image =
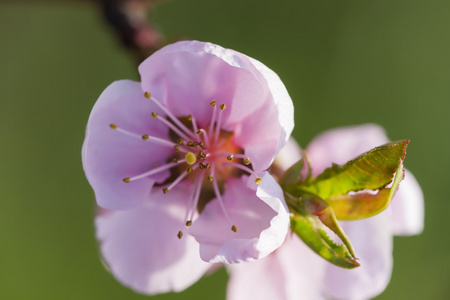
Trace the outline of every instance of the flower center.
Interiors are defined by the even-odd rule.
[[[169,128],[169,135],[167,139],[163,139],[146,134],[140,135],[121,128],[115,123],[110,123],[110,128],[135,138],[139,138],[146,142],[156,143],[173,149],[168,151],[167,164],[156,167],[142,174],[135,174],[131,177],[126,177],[121,180],[126,183],[144,178],[171,169],[171,175],[162,185],[162,192],[166,194],[182,181],[189,180],[194,186],[194,193],[189,199],[184,222],[185,226],[191,226],[195,213],[199,213],[207,202],[215,198],[219,203],[222,211],[229,224],[232,231],[237,232],[237,228],[229,216],[223,202],[222,195],[226,178],[239,176],[244,173],[254,175],[256,184],[261,183],[261,179],[252,169],[250,159],[246,157],[241,148],[234,143],[232,133],[222,129],[222,122],[223,112],[226,108],[225,104],[218,105],[214,100],[209,103],[212,109],[209,125],[204,127],[199,127],[193,114],[179,119],[174,115],[160,102],[153,97],[149,92],[145,92],[144,97],[154,102],[164,113],[167,117],[162,117],[153,111],[150,116],[164,124]],[[178,239],[183,236],[182,229],[177,233]],[[153,188],[161,186],[157,184]]]

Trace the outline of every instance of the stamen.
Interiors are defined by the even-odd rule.
[[[197,207],[200,196],[203,179],[203,176],[199,176],[197,179],[196,186],[194,193],[192,199],[191,197],[192,202],[193,203],[189,202],[188,209],[186,212],[185,221],[186,226],[190,226],[192,225],[192,221]],[[188,214],[190,211],[189,218],[188,220]]]
[[[232,160],[234,156],[232,155],[228,155],[227,158],[228,161],[232,161]]]
[[[198,134],[198,128],[195,118],[191,115],[189,115],[188,118],[189,121],[191,121],[193,127],[193,131]],[[199,141],[199,137],[196,135],[195,134],[195,138],[198,142]]]
[[[187,170],[179,175],[168,187],[162,189],[165,194],[167,193],[180,182],[191,172],[193,172],[191,171],[197,167],[197,166],[192,167],[187,168],[189,169]],[[190,171],[187,171],[189,170],[190,168]]]
[[[127,177],[122,180],[127,183],[129,183],[128,182],[143,178],[156,174],[160,172],[171,168],[176,166],[180,163],[182,163],[186,161],[187,160],[183,159],[177,162],[169,163],[160,167],[156,168],[142,174],[132,177]]]
[[[217,199],[226,219],[229,224],[232,224],[231,229],[233,232],[237,232],[237,227],[232,223],[230,218],[226,210],[220,193],[217,182],[214,178],[212,182],[214,190],[214,191],[216,195]]]
[[[117,125],[113,123],[111,123],[110,126],[111,129],[117,129]]]
[[[262,180],[260,176],[259,178],[256,173],[251,169],[247,167],[237,163],[231,162],[225,162],[224,165],[228,165],[233,166],[242,170],[250,174],[255,176],[256,177],[255,182],[256,184],[260,184]]]
[[[206,145],[206,147],[209,147],[209,140],[207,132],[203,129],[199,129],[197,132],[197,134],[198,134],[202,133],[203,134],[204,142]]]
[[[179,231],[177,235],[178,238],[181,239],[183,235],[182,231]]]
[[[175,116],[160,102],[152,96],[150,92],[145,92],[144,95],[147,98],[153,101],[172,121],[181,129],[187,134],[191,137],[195,137],[194,136],[191,130],[188,128]]]
[[[187,140],[191,139],[177,127],[166,119],[158,115],[157,114],[155,118],[161,121],[162,122],[171,129],[180,137],[186,140]],[[152,115],[153,117],[153,112]]]
[[[214,99],[210,104],[213,108],[213,114],[210,121],[210,124],[208,132],[208,136],[212,136],[214,124],[216,120],[217,110],[216,102]],[[208,144],[207,145],[208,147]]]
[[[250,165],[251,163],[249,159],[248,158],[244,158],[243,161],[244,164],[246,165]]]
[[[225,111],[226,106],[225,104],[221,104],[217,123],[216,123],[214,139],[214,143],[216,143],[218,139],[221,127],[222,116],[224,109]]]
[[[150,141],[158,143],[158,144],[170,147],[174,147],[174,143],[171,141],[170,141],[163,139],[147,135],[148,134],[145,134],[141,136],[141,139],[144,141]]]

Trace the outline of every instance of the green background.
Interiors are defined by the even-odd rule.
[[[450,2],[433,0],[305,1],[180,0],[159,4],[151,16],[167,36],[182,36],[215,43],[240,51],[260,60],[279,74],[295,103],[296,126],[293,135],[304,147],[318,133],[331,127],[372,122],[385,126],[391,139],[411,138],[406,164],[422,185],[426,202],[426,227],[421,236],[395,238],[395,264],[391,283],[379,299],[449,299],[450,258],[448,233],[450,204],[448,199],[450,84]],[[115,80],[128,78],[138,80],[136,68],[129,54],[119,46],[112,33],[100,17],[97,7],[85,1],[0,2],[0,299],[148,299],[121,286],[102,266],[99,260],[93,225],[95,197],[82,172],[80,153],[86,122],[94,102],[105,87]],[[183,293],[155,296],[150,299],[225,299],[226,273],[222,271],[203,279]]]

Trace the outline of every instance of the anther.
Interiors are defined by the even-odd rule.
[[[127,183],[130,182],[130,177],[125,177],[124,179],[123,177],[123,182]]]
[[[192,221],[191,220],[187,220],[189,221],[186,221],[186,226],[191,226],[192,225]]]
[[[210,175],[207,177],[208,181],[213,181],[213,176]]]
[[[219,106],[222,111],[226,109],[226,105],[224,104],[222,104]]]
[[[142,140],[144,140],[144,141],[149,139],[149,135],[145,134],[146,135],[142,135]]]
[[[117,129],[118,126],[116,124],[112,123],[110,125],[111,130],[112,129]]]
[[[172,162],[173,161],[175,163],[179,162],[178,161],[178,159],[177,158],[173,158]]]
[[[232,155],[228,155],[227,158],[228,161],[232,161],[233,157]]]
[[[200,151],[197,156],[199,159],[206,159],[207,156],[206,155],[203,151]]]
[[[193,118],[192,115],[188,115],[187,117],[188,121],[192,121]]]
[[[205,169],[206,168],[204,164],[200,163],[199,165],[199,169]]]
[[[152,97],[151,93],[147,91],[147,92],[144,93],[144,97],[149,99],[150,98]]]
[[[181,239],[183,235],[182,231],[179,231],[177,235],[178,238]]]
[[[251,162],[250,162],[249,158],[245,158],[244,157],[243,162],[245,165],[250,165]]]
[[[234,225],[232,225],[231,229],[233,232],[237,232],[237,227]]]
[[[156,119],[158,116],[156,112],[152,112],[151,115],[152,117]]]
[[[177,141],[178,144],[181,145],[185,142],[184,141],[182,138],[179,138]]]
[[[206,169],[210,169],[211,166],[208,162],[205,166]]]
[[[188,152],[185,156],[186,162],[190,165],[191,165],[195,164],[196,160],[196,155],[194,153],[190,152]]]
[[[214,107],[215,105],[216,107],[216,101],[214,100],[210,102],[210,106]]]
[[[262,181],[261,177],[257,177],[255,180],[256,185],[257,184],[260,184]]]
[[[177,151],[179,151],[179,145],[174,145],[174,149]]]
[[[187,170],[186,170],[189,175],[193,170],[193,168],[192,167],[188,167]]]
[[[166,194],[170,191],[169,190],[167,187],[162,189],[164,194]]]
[[[200,130],[201,129],[197,130],[197,132],[195,133],[200,134],[203,132]]]

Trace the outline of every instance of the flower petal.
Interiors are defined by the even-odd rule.
[[[343,228],[353,245],[361,266],[353,270],[344,269],[328,264],[326,274],[324,287],[327,293],[331,298],[351,300],[369,299],[381,293],[386,287],[390,280],[392,268],[392,247],[393,239],[391,231],[391,220],[388,212],[386,211],[378,215],[367,219],[357,221],[341,222]]]
[[[190,232],[200,244],[200,254],[203,260],[210,262],[235,263],[259,259],[267,255],[276,249],[282,244],[289,229],[289,217],[282,191],[272,176],[266,173],[257,189],[256,195],[252,189],[247,188],[247,177],[238,178],[231,178],[227,181],[223,198],[224,205],[231,220],[238,228],[237,232],[230,231],[231,225],[225,217],[216,198],[208,203],[198,219],[193,225]]]
[[[108,211],[96,217],[97,237],[101,243],[101,252],[113,275],[123,284],[140,293],[151,294],[163,293],[171,291],[181,291],[193,284],[208,270],[211,265],[206,263],[201,260],[198,253],[199,249],[198,244],[193,237],[186,235],[181,239],[177,238],[177,233],[183,225],[183,218],[186,207],[185,198],[187,190],[175,189],[166,195],[161,192],[152,195],[152,201],[147,201],[138,209],[123,211]]]
[[[312,299],[323,299],[321,278],[324,276],[325,266],[326,262],[310,250],[298,237],[292,235],[287,237],[284,244],[270,255],[260,260],[244,264],[235,264],[227,265],[227,269],[230,275],[227,291],[227,299],[234,300],[245,300],[249,299],[270,300],[274,299],[285,300]]]
[[[104,208],[117,210],[130,209],[139,205],[148,195],[155,181],[162,181],[168,176],[169,172],[163,172],[153,176],[127,183],[122,182],[123,178],[137,175],[150,170],[157,164],[164,164],[167,156],[167,147],[141,140],[140,135],[147,134],[166,139],[169,131],[157,121],[151,118],[151,112],[157,110],[154,104],[145,99],[139,83],[122,79],[113,83],[101,94],[92,111],[87,125],[86,136],[83,146],[82,153],[83,167],[89,181],[95,192],[98,205]],[[112,123],[123,129],[136,134],[136,136],[131,136],[110,128]]]
[[[226,104],[227,108],[223,113],[222,128],[234,133],[234,140],[237,145],[243,148],[252,161],[253,166],[256,171],[267,169],[277,153],[285,143],[293,129],[293,104],[283,84],[276,74],[261,63],[241,53],[212,44],[195,41],[183,41],[165,47],[144,61],[139,68],[142,80],[142,89],[150,91],[157,99],[163,103],[177,116],[193,115],[200,127],[205,128],[209,126],[213,109],[209,104],[211,100],[216,100],[218,104]]]
[[[326,131],[320,134],[311,141],[306,150],[307,153],[313,167],[313,175],[319,175],[325,168],[330,167],[332,163],[343,164],[349,160],[375,147],[388,142],[388,139],[382,127],[374,124],[366,124],[364,125],[343,127]]]
[[[390,209],[392,213],[393,222],[392,226],[393,234],[398,235],[413,235],[421,233],[423,231],[424,223],[424,200],[422,191],[417,181],[411,172],[406,169],[405,178],[401,183],[399,189],[390,205]]]

